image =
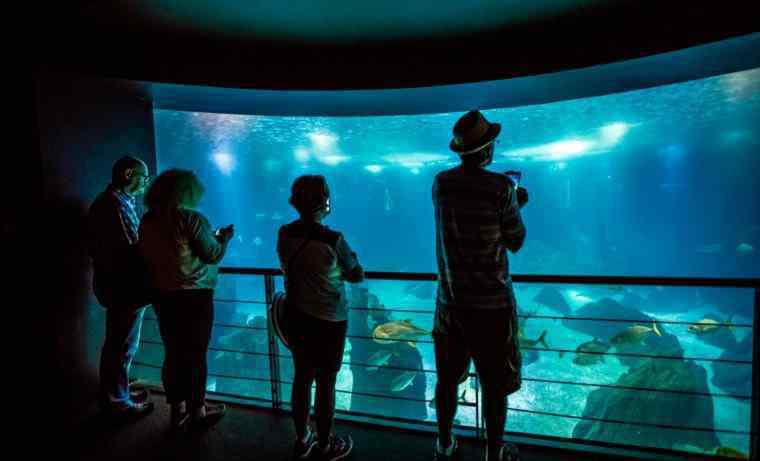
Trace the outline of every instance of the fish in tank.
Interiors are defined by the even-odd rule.
[[[487,118],[504,126],[491,171],[519,170],[532,199],[521,212],[529,234],[522,249],[508,258],[514,274],[760,278],[760,68],[645,89],[529,106],[484,109]],[[510,397],[507,430],[511,432],[722,455],[749,453],[754,290],[745,288],[515,283],[523,358],[523,389]],[[288,201],[292,181],[301,174],[322,174],[329,180],[333,212],[324,223],[342,231],[367,271],[436,273],[432,184],[434,175],[459,163],[448,147],[453,125],[462,112],[388,116],[274,116],[154,110],[158,170],[177,167],[195,170],[207,190],[200,207],[213,224],[235,223],[237,239],[231,243],[223,265],[233,267],[279,268],[274,245],[279,227],[297,218]],[[435,281],[371,280],[349,290],[349,334],[338,384],[337,408],[362,414],[435,422],[435,362],[431,335],[436,290]],[[271,401],[265,318],[265,289],[262,277],[225,273],[216,292],[216,323],[209,363],[213,391]],[[479,384],[474,373],[462,378],[457,425],[475,427]],[[288,351],[280,344],[280,392],[287,404],[293,370]],[[160,363],[160,344],[144,343],[139,356],[142,363]],[[157,381],[157,370],[138,367],[138,372]],[[145,337],[159,337],[148,322]],[[248,328],[236,335],[234,324]]]

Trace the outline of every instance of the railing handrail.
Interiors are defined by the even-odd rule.
[[[710,278],[562,275],[518,275],[511,275],[512,281],[519,283],[569,284],[580,285],[636,285],[659,286],[748,288],[755,290],[754,315],[752,325],[741,325],[752,329],[757,340],[757,323],[760,316],[760,278]],[[750,430],[707,427],[678,426],[651,422],[608,419],[582,415],[563,414],[550,411],[521,408],[509,408],[513,411],[546,416],[666,429],[707,432],[718,432],[749,436],[753,457],[757,452],[758,403],[760,399],[754,392],[750,395],[736,395],[684,390],[629,387],[612,384],[564,381],[554,381],[543,378],[525,377],[525,381],[566,385],[592,386],[643,392],[657,392],[714,397],[736,398],[751,402],[751,417]],[[277,343],[271,328],[251,327],[232,324],[216,324],[225,327],[267,331],[270,345],[268,353],[247,351],[216,347],[210,347],[209,351],[228,352],[239,354],[265,356],[269,358],[270,372],[268,378],[241,376],[224,373],[210,373],[211,376],[227,379],[241,379],[246,381],[269,382],[272,399],[255,399],[270,402],[275,410],[281,408],[284,401],[281,397],[281,384],[293,384],[281,377],[278,366],[281,359],[289,359],[270,346]],[[223,300],[229,302],[246,302],[265,305],[271,303],[275,288],[274,277],[282,276],[282,272],[276,268],[221,267],[220,274],[264,276],[266,301]],[[370,280],[422,281],[433,282],[437,280],[437,275],[433,273],[371,272],[364,273]],[[425,400],[382,394],[375,395],[359,391],[341,389],[336,392],[384,398],[429,402]],[[753,364],[758,356],[758,341],[753,341],[754,346],[753,359],[749,361],[699,358],[695,360],[730,362],[744,365]],[[592,355],[622,355],[656,359],[690,359],[685,357],[652,356],[641,354],[597,353]],[[481,417],[478,412],[478,394],[477,389],[475,403],[466,402],[475,408],[475,428],[477,437],[481,438]],[[611,444],[619,448],[634,448],[644,451],[657,450],[645,445],[623,445]],[[758,368],[752,367],[753,389],[758,381]],[[370,364],[342,361],[344,365],[366,367]],[[573,350],[552,349],[546,352],[578,353]],[[526,318],[541,317],[560,319],[556,316],[538,316],[534,314],[521,316]],[[157,365],[136,362],[136,365],[159,369]],[[142,343],[158,345],[162,343],[143,338]],[[392,421],[394,417],[387,417],[378,414],[371,417]],[[246,399],[245,396],[218,393],[218,395]],[[588,318],[570,318],[566,320],[593,320]],[[607,319],[622,322],[629,322],[629,319]],[[578,440],[582,443],[594,445],[593,441]],[[544,349],[530,347],[525,349],[540,351]],[[428,374],[432,370],[414,370]],[[537,436],[527,432],[526,436]],[[674,323],[692,323],[679,321]]]
[[[565,275],[551,275],[511,274],[512,282],[523,283],[539,283],[574,284],[585,285],[590,284],[613,285],[680,286],[728,287],[743,288],[760,288],[760,278],[721,278],[687,277],[628,276]],[[366,279],[417,281],[437,281],[437,274],[433,273],[411,272],[392,272],[370,271],[365,273]],[[219,272],[225,274],[282,276],[281,269],[270,268],[234,267],[227,266],[220,267]]]

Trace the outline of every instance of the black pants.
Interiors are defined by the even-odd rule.
[[[318,440],[321,445],[326,445],[329,441],[333,431],[335,400],[335,387],[337,374],[341,366],[347,328],[347,321],[336,322],[326,321],[298,312],[293,312],[290,321],[294,331],[293,348],[293,356],[295,368],[295,375],[291,398],[297,437],[301,440],[305,435],[309,420],[308,416],[311,403],[311,386],[316,381],[316,393],[315,413]]]
[[[213,290],[207,289],[179,290],[160,294],[154,306],[159,322],[159,328],[165,349],[165,356],[162,371],[162,378],[168,404],[173,404],[186,401],[189,410],[200,408],[205,402],[207,371],[207,352],[211,336],[213,320]]]

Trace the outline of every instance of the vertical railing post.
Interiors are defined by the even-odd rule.
[[[758,444],[758,440],[760,429],[760,396],[758,394],[760,387],[760,371],[758,368],[758,360],[760,360],[760,286],[756,286],[754,292],[753,328],[752,331],[753,343],[752,368],[751,432],[750,447],[750,460],[760,460],[760,447]]]
[[[481,428],[482,420],[480,412],[480,388],[479,375],[475,373],[474,377],[476,385],[475,388],[475,394],[476,432],[476,439],[481,441]],[[469,385],[469,382],[466,384]]]
[[[274,330],[269,308],[272,303],[275,291],[274,276],[268,273],[265,277],[265,284],[267,315],[268,353],[270,369],[270,379],[272,402],[273,409],[280,409],[282,400],[281,401],[280,383],[279,362],[278,341]]]

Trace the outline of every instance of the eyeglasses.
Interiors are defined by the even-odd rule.
[[[146,183],[150,181],[151,177],[152,176],[148,174],[136,173],[135,172],[135,176],[139,177],[137,178],[142,178],[143,183]]]

